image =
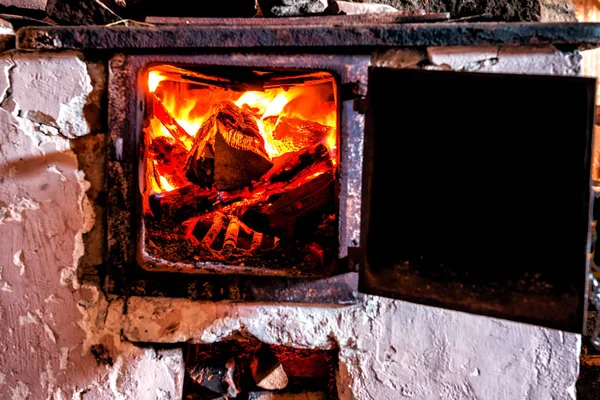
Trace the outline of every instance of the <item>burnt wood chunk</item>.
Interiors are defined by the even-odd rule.
[[[328,165],[328,168],[333,167],[328,149],[325,145],[320,143],[296,153],[288,153],[274,159],[274,166],[262,179],[271,182],[287,182],[291,180],[302,171],[313,165],[324,162]]]
[[[156,219],[177,224],[202,213],[211,210],[216,197],[215,193],[203,189],[195,185],[188,185],[169,192],[162,193],[149,196],[149,203],[151,212]]]
[[[269,390],[277,390],[284,389],[288,383],[288,378],[281,364],[275,354],[270,350],[268,346],[263,345],[256,351],[250,363],[250,367],[254,381],[258,387]]]
[[[274,116],[265,118],[263,122],[265,125],[278,123],[273,132],[273,138],[281,142],[283,148],[277,148],[282,153],[289,150],[298,151],[306,147],[325,141],[330,133],[332,128],[315,122],[293,117],[283,117]]]
[[[186,164],[186,176],[192,182],[203,187],[209,187],[213,186],[220,191],[228,191],[242,188],[261,178],[273,166],[265,150],[264,141],[258,129],[255,117],[230,102],[221,102],[213,111],[210,116],[200,129],[196,136]]]
[[[188,369],[189,377],[195,382],[201,386],[216,394],[224,395],[228,397],[235,398],[239,393],[239,389],[234,380],[234,375],[236,366],[234,361],[231,357],[229,360],[223,361],[216,359],[211,359]]]
[[[103,3],[97,0],[48,0],[46,7],[46,12],[53,20],[67,24],[78,25],[104,25],[122,20],[123,19]]]
[[[171,138],[162,136],[153,139],[148,147],[148,156],[153,162],[158,173],[162,176],[166,176],[175,186],[180,187],[187,185],[188,183],[182,168],[185,164],[187,157],[187,150],[182,145]]]
[[[315,174],[321,175],[303,180],[298,186],[290,190],[270,196],[267,200],[250,207],[242,216],[242,221],[254,230],[271,233],[280,237],[295,238],[313,232],[315,228],[322,219],[323,214],[327,212],[333,212],[332,206],[334,202],[334,176],[332,171],[322,171],[316,170]]]

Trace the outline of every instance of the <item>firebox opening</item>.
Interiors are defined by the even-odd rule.
[[[339,110],[336,78],[328,71],[232,67],[195,67],[160,64],[149,67],[142,76],[140,86],[146,97],[146,111],[142,131],[142,176],[140,180],[142,199],[142,253],[144,268],[192,272],[213,272],[297,276],[315,276],[330,275],[335,272],[338,246],[338,206]]]

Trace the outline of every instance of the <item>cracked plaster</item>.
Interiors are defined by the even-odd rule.
[[[181,299],[135,298],[126,299],[107,297],[94,286],[77,281],[76,268],[84,252],[83,235],[93,228],[95,204],[90,205],[86,189],[96,198],[101,179],[93,175],[89,183],[79,167],[94,162],[73,152],[90,150],[67,139],[88,135],[94,123],[86,119],[84,109],[103,78],[93,77],[103,68],[88,66],[78,53],[15,53],[0,55],[0,99],[0,177],[3,189],[0,193],[0,262],[0,365],[0,399],[139,399],[178,398],[183,380],[182,354],[179,349],[161,350],[136,346],[130,342],[214,342],[237,334],[252,335],[265,342],[308,348],[340,347],[338,386],[341,399],[516,399],[574,399],[574,386],[578,371],[579,335],[368,296],[362,303],[351,307],[320,307],[249,304],[202,303]],[[495,48],[476,51],[463,49],[389,52],[374,58],[374,64],[411,67],[419,63],[435,67],[500,72],[512,72],[511,65],[529,72],[577,74],[577,59],[550,49],[529,49],[523,52]],[[93,145],[104,143],[101,137]],[[102,356],[92,356],[91,349]]]

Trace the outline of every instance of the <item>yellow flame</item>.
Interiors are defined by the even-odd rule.
[[[198,116],[192,117],[194,109],[195,109],[198,102],[197,98],[193,97],[179,98],[174,90],[164,94],[164,98],[161,100],[165,107],[179,124],[189,135],[194,136],[196,135],[204,120],[203,116]]]
[[[151,70],[148,75],[148,88],[151,93],[155,92],[158,86],[162,81],[168,79],[159,72],[155,70]]]
[[[167,191],[165,192],[171,191],[175,189],[164,176],[159,176],[160,182],[161,188],[162,186],[163,191]]]

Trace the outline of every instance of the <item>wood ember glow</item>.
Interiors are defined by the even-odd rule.
[[[146,73],[147,110],[143,130],[143,177],[141,181],[145,254],[155,260],[196,265],[204,263],[231,266],[284,268],[325,275],[335,262],[337,248],[338,110],[336,81],[332,73],[324,72],[272,69],[255,70],[251,68],[191,68],[158,64]]]

